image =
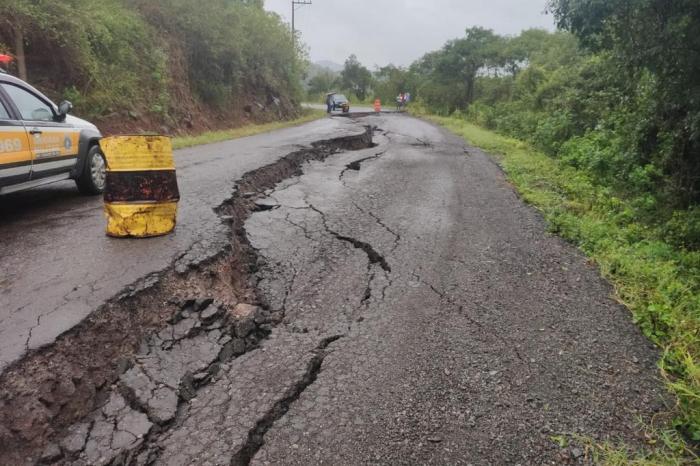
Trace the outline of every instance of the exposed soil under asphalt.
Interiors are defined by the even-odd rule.
[[[246,174],[236,186],[232,197],[217,210],[222,220],[229,224],[232,232],[230,245],[205,262],[187,270],[171,269],[140,281],[106,304],[82,323],[59,338],[55,344],[35,352],[7,369],[0,377],[0,464],[32,463],[41,459],[42,452],[50,440],[65,434],[65,429],[86,417],[109,398],[120,376],[132,367],[134,358],[148,337],[179,321],[182,312],[201,311],[214,302],[218,308],[233,312],[240,303],[258,304],[259,300],[250,279],[257,267],[257,256],[248,244],[243,225],[250,214],[261,209],[254,201],[282,180],[300,175],[302,165],[311,160],[323,160],[340,150],[358,150],[372,145],[372,130],[369,126],[364,134],[320,141],[308,148],[295,151],[279,161]],[[233,315],[224,320],[232,332],[240,316]],[[266,330],[246,343],[246,351],[257,346],[257,340]],[[221,345],[220,351],[228,358],[233,356],[225,345]],[[265,319],[271,322],[275,319],[268,315]]]
[[[402,115],[349,116],[357,128],[370,124],[362,135],[323,140],[245,175],[216,213],[231,228],[230,243],[206,261],[184,270],[175,266],[124,291],[50,346],[29,355],[6,370],[0,378],[0,464],[257,464],[590,464],[593,458],[579,438],[623,443],[634,449],[645,447],[643,424],[666,417],[669,408],[656,366],[658,352],[636,328],[627,309],[614,301],[611,288],[582,254],[563,240],[550,236],[540,215],[521,201],[490,156],[429,123]]]

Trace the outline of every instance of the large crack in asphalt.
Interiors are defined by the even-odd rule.
[[[256,289],[253,278],[265,261],[248,241],[244,224],[253,212],[268,209],[257,202],[282,180],[302,175],[304,163],[322,160],[338,152],[373,147],[371,126],[363,134],[320,141],[287,155],[276,162],[248,173],[237,182],[232,197],[215,210],[222,220],[231,226],[231,244],[190,269],[182,270],[182,266],[149,277],[131,287],[91,315],[84,323],[60,337],[54,345],[35,352],[12,366],[0,377],[0,463],[9,464],[69,462],[79,460],[94,464],[149,462],[157,458],[157,449],[151,448],[163,434],[178,424],[187,413],[183,406],[217,375],[221,364],[255,348],[284,319],[284,309],[270,310]],[[320,343],[304,377],[255,426],[244,449],[237,457],[244,458],[255,453],[266,430],[315,379],[320,371],[327,346],[340,337],[330,337]],[[379,264],[386,272],[391,270],[386,260],[366,243],[336,233],[338,239],[364,251],[372,264]],[[183,289],[199,298],[182,300]]]
[[[273,405],[257,422],[254,428],[249,431],[247,439],[244,445],[231,459],[231,466],[245,466],[250,464],[251,460],[264,444],[265,435],[275,423],[287,413],[292,405],[310,385],[314,383],[322,369],[323,362],[327,354],[327,348],[334,342],[344,337],[344,335],[335,335],[323,339],[314,350],[314,356],[308,364],[305,373],[293,386],[288,389],[284,396]]]
[[[326,214],[322,211],[309,203],[309,207],[320,215],[322,220],[323,225],[326,231],[337,239],[344,242],[351,244],[354,248],[362,250],[367,256],[370,264],[378,264],[386,273],[391,273],[391,268],[384,256],[377,252],[371,244],[348,236],[343,235],[330,228],[327,221]]]
[[[353,237],[341,234],[329,226],[326,213],[304,198],[305,207],[296,207],[284,206],[285,208],[295,210],[311,210],[320,216],[323,227],[327,234],[339,241],[349,244],[354,248],[363,251],[368,258],[367,269],[367,284],[360,305],[368,306],[373,296],[373,289],[372,285],[376,277],[376,272],[372,269],[375,265],[382,269],[387,283],[383,288],[381,294],[383,301],[387,290],[393,283],[391,277],[392,269],[385,257],[374,248],[371,244]],[[384,223],[379,216],[370,211],[361,208],[356,202],[352,201],[353,205],[362,213],[370,217],[383,229],[393,236],[394,240],[391,252],[393,253],[398,247],[401,240],[401,235]],[[307,227],[291,220],[289,212],[285,217],[284,221],[301,230],[308,241],[315,241]],[[348,167],[355,166],[359,169],[361,163],[365,161],[379,158],[387,152],[383,151],[373,156],[363,158],[349,163],[339,176],[339,180],[345,184],[341,177]],[[267,195],[275,201],[275,208],[283,207],[273,194]],[[297,183],[286,185],[283,189],[287,189]],[[287,302],[289,288],[283,302]]]
[[[385,275],[388,284],[383,287],[381,295],[382,295],[382,301],[385,297],[387,289],[392,285],[390,275],[392,271],[391,267],[385,257],[381,254],[370,244],[364,241],[338,233],[330,227],[325,213],[312,204],[307,202],[308,208],[317,213],[321,218],[322,224],[326,232],[337,240],[350,244],[355,248],[363,251],[366,255],[368,259],[366,274],[367,276],[367,282],[362,299],[360,303],[363,306],[367,306],[371,302],[373,295],[373,283],[377,274],[373,271],[374,264],[380,267]],[[399,236],[395,235],[396,239],[396,246],[398,246]]]
[[[353,201],[353,205],[361,212],[373,218],[378,225],[389,233],[394,237],[394,243],[391,250],[391,253],[395,252],[399,245],[401,241],[401,235],[397,231],[390,227],[377,215],[373,211],[363,209],[357,202]]]
[[[366,157],[359,160],[354,161],[346,165],[346,166],[340,173],[338,179],[342,181],[345,175],[348,171],[360,171],[363,163],[370,160],[374,160],[379,158],[384,155],[387,151],[383,151],[375,154],[376,155]]]

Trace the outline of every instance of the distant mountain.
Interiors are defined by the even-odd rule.
[[[327,60],[322,60],[314,63],[317,66],[322,68],[326,68],[332,71],[337,73],[341,72],[344,68],[344,66],[335,62]]]

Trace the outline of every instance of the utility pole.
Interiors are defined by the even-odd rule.
[[[295,17],[295,12],[298,5],[300,9],[300,7],[304,5],[311,5],[313,1],[309,0],[292,0],[292,37],[293,43],[295,46],[296,40]]]

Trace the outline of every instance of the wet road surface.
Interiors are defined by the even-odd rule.
[[[30,350],[49,344],[62,333],[72,328],[103,303],[147,275],[160,272],[177,260],[181,268],[202,261],[219,250],[226,241],[229,229],[212,210],[231,195],[233,185],[244,173],[274,161],[300,146],[305,146],[317,140],[351,131],[347,119],[323,119],[301,127],[285,129],[274,133],[176,151],[175,158],[182,199],[179,205],[178,226],[173,235],[145,240],[122,240],[105,237],[101,197],[80,197],[72,181],[0,198],[0,350],[0,371]]]
[[[43,452],[46,461],[74,464],[208,464],[578,464],[589,459],[580,447],[561,448],[552,439],[579,435],[599,440],[623,440],[636,449],[644,444],[637,418],[648,419],[663,408],[663,386],[657,378],[657,353],[635,326],[628,311],[611,299],[611,288],[579,251],[547,232],[542,218],[520,200],[488,155],[426,122],[401,115],[384,115],[369,118],[324,120],[311,126],[319,137],[329,131],[355,135],[367,124],[377,125],[374,148],[333,154],[324,161],[305,164],[301,176],[287,178],[255,202],[262,207],[245,222],[245,233],[257,257],[253,277],[263,307],[248,311],[238,306],[234,328],[227,334],[225,312],[214,304],[187,305],[179,317],[147,341],[98,409]],[[202,213],[226,199],[236,175],[214,176],[228,161],[209,162],[179,155],[184,199],[187,185],[207,174],[218,181],[189,193],[204,198],[191,207],[198,222],[211,214],[210,226],[196,237],[207,241],[221,229],[215,214]],[[153,249],[140,251],[135,243],[134,252],[148,258]],[[252,337],[257,346],[245,350]],[[256,148],[269,138],[259,137]]]
[[[287,325],[276,329],[262,351],[230,366],[229,379],[254,367],[262,392],[274,394],[286,383],[273,377],[289,365],[273,354],[296,352],[300,366],[325,340],[334,339],[323,351],[322,367],[282,417],[265,429],[264,442],[252,457],[251,464],[540,464],[574,459],[554,445],[551,436],[576,434],[601,439],[621,438],[638,445],[636,415],[647,417],[660,408],[661,385],[656,378],[656,354],[633,324],[629,312],[610,298],[611,289],[580,253],[560,239],[547,235],[542,218],[520,201],[495,164],[476,147],[466,153],[463,141],[419,120],[396,116],[379,118],[378,147],[312,165],[301,178],[281,185],[269,198],[280,208],[254,215],[246,225],[249,237],[269,266],[262,271],[260,286],[273,308],[284,307]],[[228,441],[212,450],[234,455],[249,426],[236,428],[224,422],[205,430],[196,428],[215,412],[234,420],[250,399],[243,396],[216,403],[231,382],[224,378],[192,403],[185,423],[164,440],[163,465],[175,457],[198,463],[211,458],[212,452],[199,446],[223,435]]]

